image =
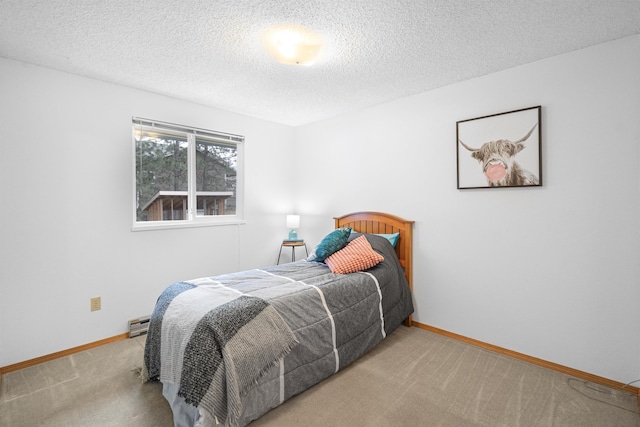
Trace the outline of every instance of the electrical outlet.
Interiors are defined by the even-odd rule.
[[[101,297],[94,297],[96,298],[91,298],[91,311],[96,311],[101,309]]]

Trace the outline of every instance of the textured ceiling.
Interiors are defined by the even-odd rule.
[[[600,43],[640,33],[640,0],[318,0],[312,1],[290,0],[103,0],[0,0],[0,56],[162,94],[289,125],[300,125]],[[270,26],[285,23],[301,24],[322,35],[326,43],[316,64],[310,67],[283,65],[274,61],[263,49],[262,36]]]

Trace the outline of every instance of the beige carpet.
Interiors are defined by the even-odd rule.
[[[524,426],[621,426],[640,427],[637,396],[589,383],[465,344],[416,328],[401,327],[370,353],[350,367],[272,411],[253,423],[251,427],[280,426]],[[0,395],[0,426],[173,426],[170,410],[162,396],[159,384],[140,384],[136,372],[140,365],[144,343],[143,337],[107,345],[19,371],[4,375]]]

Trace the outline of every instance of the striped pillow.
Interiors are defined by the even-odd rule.
[[[326,258],[325,262],[329,267],[333,273],[346,274],[369,269],[384,260],[382,256],[373,250],[365,236],[360,236],[352,241],[344,248],[338,251]]]

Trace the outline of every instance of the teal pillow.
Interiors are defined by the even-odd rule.
[[[375,234],[375,235],[383,237],[387,239],[391,244],[395,249],[395,247],[399,239],[399,232],[395,232],[397,233],[389,234]],[[353,231],[352,233],[358,233],[354,231]]]
[[[308,261],[324,262],[325,259],[345,246],[349,237],[351,232],[351,228],[339,228],[325,236],[317,246],[312,254],[308,259]]]
[[[395,247],[399,238],[399,232],[395,232],[397,233],[389,234],[377,234],[378,236],[385,237],[391,244],[395,249]]]

